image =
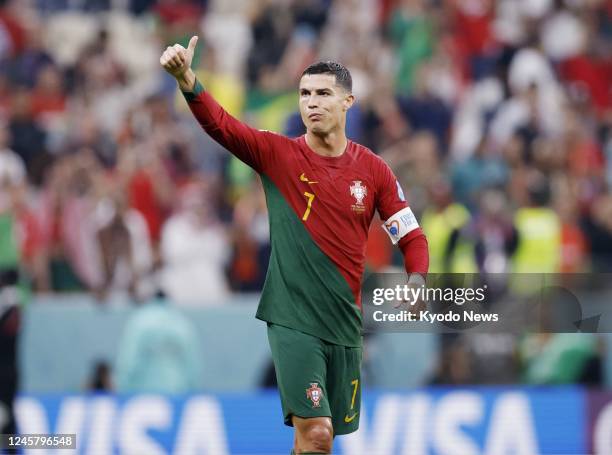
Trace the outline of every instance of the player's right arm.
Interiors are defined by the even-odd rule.
[[[214,139],[224,147],[258,172],[263,172],[272,160],[272,147],[270,143],[270,137],[273,133],[265,132],[252,128],[233,117],[222,108],[202,86],[196,78],[195,74],[191,68],[191,64],[198,39],[198,36],[192,36],[187,49],[178,44],[166,48],[160,59],[160,63],[164,69],[176,79],[181,90],[183,92],[193,114],[204,130]]]

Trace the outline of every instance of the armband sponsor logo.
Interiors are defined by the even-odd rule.
[[[400,219],[404,225],[405,226],[409,228],[410,227],[415,224],[418,224],[416,218],[412,212],[410,211],[411,212],[401,216]]]
[[[419,227],[417,220],[409,207],[404,208],[392,216],[383,224],[383,228],[390,238],[393,244],[398,243],[400,239],[415,229]]]
[[[399,233],[399,224],[397,220],[393,220],[393,221],[386,223],[385,224],[389,233],[394,237],[397,237]]]

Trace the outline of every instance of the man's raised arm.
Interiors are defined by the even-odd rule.
[[[193,72],[191,65],[198,39],[196,35],[190,39],[187,49],[178,44],[167,47],[160,59],[160,63],[165,70],[175,78],[189,105],[192,112],[204,130],[214,139],[244,162],[253,168],[258,172],[263,173],[268,165],[272,160],[273,147],[271,143],[273,136],[277,141],[280,136],[252,128],[228,114],[204,89]]]

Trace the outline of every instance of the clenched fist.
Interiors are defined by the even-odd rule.
[[[195,76],[191,70],[191,65],[199,36],[193,36],[190,40],[187,49],[179,44],[167,47],[160,59],[160,63],[167,72],[176,78],[182,90],[191,90],[195,81]]]
[[[416,292],[411,292],[412,298],[418,295],[420,296],[414,300],[406,300],[398,302],[394,307],[409,311],[409,313],[416,315],[418,320],[420,320],[420,315],[421,311],[425,311],[427,308],[427,304],[423,296],[419,295],[418,291],[420,289],[425,290],[426,284],[425,278],[421,274],[413,273],[409,277],[406,286],[415,290]]]

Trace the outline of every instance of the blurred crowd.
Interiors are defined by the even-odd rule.
[[[0,1],[0,279],[15,280],[35,292],[87,291],[102,301],[118,291],[139,302],[161,291],[173,302],[188,304],[222,303],[229,293],[259,291],[265,278],[270,245],[264,194],[256,175],[201,132],[172,80],[159,66],[158,59],[166,45],[186,43],[194,33],[201,37],[194,64],[199,79],[229,112],[257,127],[297,137],[305,131],[297,111],[296,89],[302,69],[319,58],[339,60],[351,70],[357,102],[348,114],[347,135],[371,148],[392,166],[429,240],[432,272],[612,272],[612,3],[602,0],[5,0]],[[374,221],[368,248],[368,270],[379,271],[403,262]],[[597,343],[576,345],[558,337],[552,342],[537,340],[525,349],[542,371],[542,352],[573,346],[590,361],[598,351]],[[444,381],[470,381],[461,374],[467,339],[444,351],[439,373]],[[479,342],[472,345],[515,353],[514,343],[498,337],[496,343]]]
[[[102,299],[114,290],[127,291],[135,300],[148,297],[159,287],[176,302],[220,301],[231,291],[258,291],[264,281],[269,245],[264,195],[255,175],[198,130],[172,80],[159,67],[158,58],[164,46],[202,36],[194,66],[203,83],[231,113],[260,128],[297,136],[304,132],[297,110],[295,90],[303,67],[317,59],[339,59],[351,69],[357,103],[348,115],[348,136],[384,157],[395,170],[430,241],[432,271],[551,272],[612,271],[612,5],[602,0],[324,0],[200,1],[4,0],[0,12],[0,269],[18,268],[34,291],[90,290]],[[375,272],[397,262],[394,250],[374,222],[367,263]]]

